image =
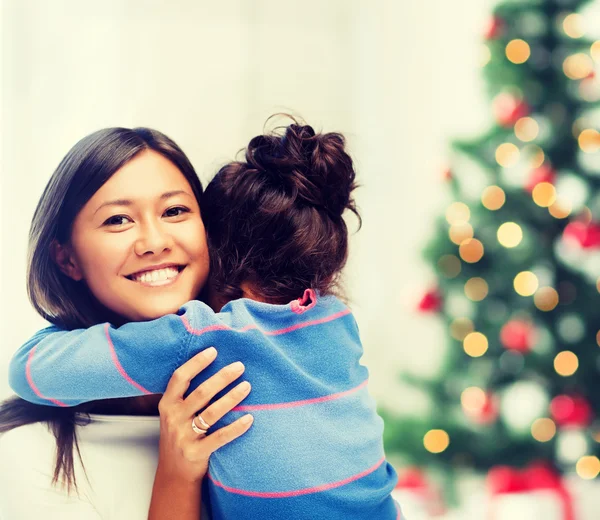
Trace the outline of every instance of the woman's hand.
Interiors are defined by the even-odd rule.
[[[205,436],[192,431],[192,422],[199,410],[202,410],[201,417],[208,426],[214,425],[217,421],[241,402],[249,394],[250,384],[246,381],[239,384],[220,399],[203,409],[215,395],[241,376],[245,370],[241,362],[234,363],[222,369],[199,386],[184,399],[184,395],[188,388],[192,379],[214,361],[217,354],[216,349],[211,347],[198,354],[177,369],[173,374],[158,407],[160,416],[160,435],[158,471],[164,476],[179,482],[199,483],[207,472],[209,456],[215,451],[248,431],[254,418],[250,415],[245,415],[229,425],[213,432],[209,431]],[[196,426],[202,426],[201,420],[197,417]]]

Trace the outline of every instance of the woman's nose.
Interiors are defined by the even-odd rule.
[[[173,244],[173,240],[171,234],[160,224],[148,224],[143,227],[140,234],[134,246],[135,253],[140,256],[150,253],[156,255],[172,248]]]

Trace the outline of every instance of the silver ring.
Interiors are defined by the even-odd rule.
[[[206,435],[207,432],[210,427],[198,413],[192,420],[192,429],[196,434],[201,435]],[[201,428],[196,425],[196,418],[198,418],[200,423]]]

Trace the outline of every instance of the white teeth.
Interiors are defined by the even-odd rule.
[[[160,281],[168,280],[176,277],[179,273],[178,269],[169,267],[169,268],[162,269],[151,271],[147,271],[139,275],[133,275],[132,277],[134,281],[145,283],[150,283]]]

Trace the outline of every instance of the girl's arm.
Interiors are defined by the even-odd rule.
[[[201,337],[196,336],[193,352],[188,352],[189,343],[193,335],[188,332],[190,316],[194,315],[195,322],[207,326],[222,326],[222,318],[200,301],[191,301],[184,305],[178,314],[167,315],[153,321],[129,323],[117,328],[107,323],[96,325],[89,328],[66,331],[54,326],[39,331],[14,354],[9,367],[9,383],[14,392],[22,398],[32,403],[54,406],[73,406],[93,400],[163,393],[174,370],[194,354],[209,346]]]

